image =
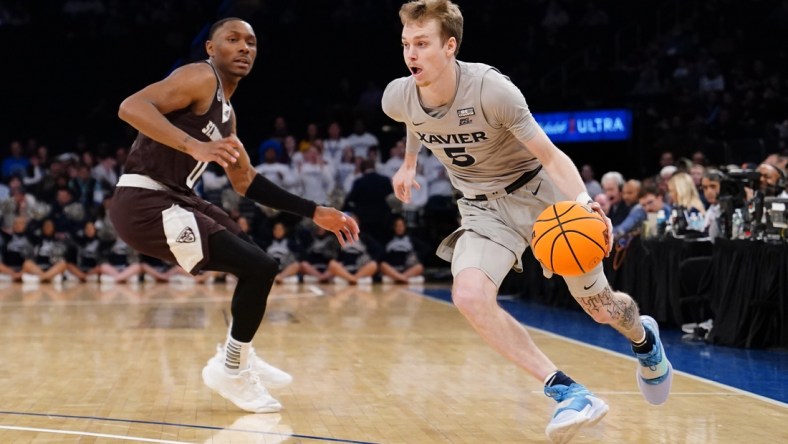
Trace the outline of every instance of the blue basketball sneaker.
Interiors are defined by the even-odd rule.
[[[656,405],[664,403],[667,399],[669,395],[671,387],[673,374],[672,366],[667,358],[659,336],[659,330],[657,322],[651,317],[643,315],[640,318],[644,327],[652,332],[656,341],[651,352],[643,354],[635,353],[639,363],[636,373],[636,377],[639,389],[646,400],[650,403]]]
[[[554,399],[558,404],[552,417],[546,429],[546,434],[553,443],[566,443],[584,426],[593,426],[605,416],[609,409],[608,405],[602,400],[596,397],[581,384],[573,383],[569,386],[559,385],[544,388],[545,395]]]

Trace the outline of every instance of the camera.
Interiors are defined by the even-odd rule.
[[[788,198],[780,197],[766,197],[764,200],[764,210],[766,217],[766,226],[765,230],[766,240],[772,240],[776,241],[785,240],[784,234],[788,228]]]
[[[719,196],[721,229],[725,238],[731,239],[741,237],[743,232],[748,232],[752,233],[762,227],[761,221],[763,214],[763,195],[759,192],[761,173],[753,169],[728,168],[722,171],[724,176],[720,183],[720,192]],[[747,189],[751,190],[752,197],[748,199]]]

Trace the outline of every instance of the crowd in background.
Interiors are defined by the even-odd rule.
[[[401,254],[394,275],[378,264],[372,273],[365,263],[383,263],[388,248],[410,248],[427,269],[447,266],[432,254],[437,243],[457,226],[456,194],[440,162],[422,149],[417,180],[422,186],[407,205],[392,198],[390,179],[404,159],[403,129],[386,120],[379,108],[384,84],[405,73],[398,46],[400,2],[351,0],[332,5],[302,1],[272,3],[255,0],[123,2],[108,0],[63,0],[54,8],[20,0],[0,4],[0,36],[34,42],[42,25],[63,38],[54,56],[32,55],[21,46],[12,48],[11,59],[34,66],[44,58],[63,72],[62,82],[42,82],[37,72],[6,71],[15,87],[7,98],[20,106],[1,131],[0,215],[4,272],[16,280],[26,273],[47,281],[60,276],[107,275],[118,282],[143,273],[157,280],[186,275],[182,269],[137,255],[115,237],[105,212],[134,134],[115,117],[119,101],[149,78],[161,78],[163,69],[202,57],[206,26],[220,15],[247,16],[260,33],[260,68],[232,101],[239,115],[239,134],[259,172],[284,188],[322,204],[333,205],[357,216],[368,245],[344,258],[343,270],[330,265],[341,252],[322,254],[310,249],[322,236],[301,219],[258,206],[232,192],[221,167],[210,165],[195,192],[226,210],[265,248],[282,248],[275,233],[284,231],[291,253],[278,280],[310,276],[322,281],[364,282],[368,278],[408,281]],[[634,139],[615,145],[616,156],[601,156],[576,145],[561,145],[576,161],[592,196],[607,208],[619,238],[642,228],[649,215],[676,205],[697,210],[691,222],[709,231],[709,213],[716,214],[707,182],[719,181],[718,166],[750,164],[772,182],[770,192],[783,186],[788,134],[788,73],[784,46],[764,44],[764,39],[784,39],[788,25],[788,1],[766,0],[741,5],[733,1],[677,2],[676,18],[668,29],[624,50],[605,52],[622,32],[654,20],[649,11],[670,1],[628,5],[606,0],[590,1],[530,0],[523,2],[470,2],[460,5],[469,17],[465,33],[478,36],[463,44],[462,60],[491,62],[520,86],[534,110],[620,106],[634,110]],[[579,81],[558,89],[541,82],[581,49],[596,54],[574,72]],[[374,47],[389,48],[381,62],[343,61],[349,52],[337,48],[357,43],[360,35]],[[490,47],[478,34],[492,35],[507,42],[505,52]],[[98,263],[79,261],[87,245],[99,249]],[[402,224],[412,244],[404,247],[394,229]],[[685,200],[687,173],[698,198]],[[304,34],[319,36],[308,51],[302,49]],[[17,245],[25,253],[9,260],[8,246]],[[134,72],[135,81],[126,83],[120,71]],[[94,270],[106,262],[117,272]],[[29,100],[28,91],[40,91],[41,99]],[[61,259],[66,267],[46,274]],[[48,260],[40,250],[58,253]],[[64,84],[90,87],[61,88]]]

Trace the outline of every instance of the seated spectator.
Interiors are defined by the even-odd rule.
[[[672,209],[670,205],[664,201],[663,192],[654,181],[643,182],[639,196],[639,204],[647,214],[647,222],[649,229],[644,233],[644,237],[653,237],[663,235]]]
[[[276,221],[272,228],[272,238],[269,244],[264,247],[265,251],[279,263],[279,271],[275,278],[275,282],[279,284],[288,283],[298,283],[298,273],[300,269],[300,265],[297,259],[298,249],[297,245],[293,239],[288,236],[287,229],[282,221]]]
[[[57,189],[56,197],[49,216],[53,221],[55,225],[55,229],[58,234],[66,234],[76,232],[82,228],[87,217],[86,209],[81,203],[74,200],[72,191],[65,187]]]
[[[709,205],[705,215],[704,225],[704,229],[713,243],[716,238],[723,236],[722,227],[720,223],[721,209],[720,210],[719,196],[721,183],[724,177],[723,173],[718,170],[711,168],[705,170],[702,180],[702,189],[705,197]]]
[[[297,178],[290,166],[278,161],[275,149],[271,148],[264,151],[263,162],[254,167],[256,171],[269,180],[280,187],[287,189],[293,189],[297,184]]]
[[[2,163],[0,166],[0,175],[4,180],[8,180],[13,176],[22,177],[26,175],[26,171],[29,165],[29,159],[23,155],[23,148],[21,142],[16,139],[9,144],[9,155],[3,159]]]
[[[202,190],[201,195],[209,202],[223,209],[223,195],[225,191],[231,188],[228,178],[223,169],[218,164],[211,162],[201,176],[200,186]]]
[[[625,183],[622,192],[622,199],[627,205],[631,207],[629,213],[622,223],[613,226],[614,236],[615,239],[619,239],[629,233],[641,228],[642,223],[646,220],[646,212],[638,202],[638,198],[641,188],[641,182],[635,179],[631,179]]]
[[[622,174],[613,170],[602,175],[601,186],[609,201],[610,209],[607,214],[610,219],[613,226],[617,225],[624,221],[631,208],[622,200],[622,192],[625,181]]]
[[[408,235],[405,220],[402,216],[396,216],[393,223],[393,236],[386,245],[380,263],[380,271],[383,283],[420,283],[424,282],[423,272],[424,268],[420,260],[418,252],[424,250],[424,243]]]
[[[97,235],[97,231],[93,221],[87,221],[83,230],[77,233],[72,239],[76,249],[73,260],[67,263],[67,270],[82,282],[98,280],[101,273],[103,258],[103,250],[108,246],[100,240]]]
[[[784,190],[786,183],[786,173],[781,167],[765,162],[758,165],[757,170],[761,174],[760,181],[760,190],[763,195],[767,197],[772,197],[780,195]]]
[[[362,159],[356,160],[351,147],[345,147],[341,152],[338,162],[335,166],[335,189],[341,191],[342,197],[349,193],[353,182],[357,177],[357,170],[360,170],[360,163]],[[353,177],[353,179],[348,178]]]
[[[697,190],[701,201],[704,205],[705,208],[708,208],[709,204],[706,199],[702,190],[702,178],[704,174],[705,168],[704,166],[699,164],[693,163],[690,168],[689,171],[693,181],[693,183]]]
[[[405,138],[396,141],[395,145],[389,149],[389,158],[386,162],[382,164],[378,172],[387,177],[392,178],[404,162],[405,148]]]
[[[601,207],[605,214],[609,216],[611,208],[610,202],[608,196],[604,193],[600,193],[592,197],[594,201],[600,204]]]
[[[252,222],[244,216],[238,216],[236,221],[241,229],[242,233],[246,234],[251,239],[253,243],[262,248],[269,243],[272,237],[271,233],[273,228],[270,224],[268,218],[263,217],[259,218],[257,223]]]
[[[327,205],[329,200],[329,194],[334,188],[335,184],[334,180],[335,174],[332,166],[325,161],[315,146],[310,146],[307,150],[303,152],[303,161],[296,169],[297,177],[300,182],[302,191],[300,195],[305,198],[321,205]]]
[[[12,177],[8,182],[9,192],[9,196],[5,199],[0,200],[0,229],[9,231],[17,217],[22,217],[26,220],[31,220],[36,213],[46,211],[47,206],[37,202],[34,196],[26,191],[20,179],[16,177]]]
[[[317,124],[313,122],[309,122],[306,128],[304,137],[298,142],[298,151],[304,152],[314,145],[318,143],[322,143],[322,139],[319,128]]]
[[[328,127],[328,136],[323,141],[323,157],[335,170],[340,163],[345,145],[345,141],[341,134],[341,127],[339,123],[333,120]],[[341,185],[342,181],[338,179],[337,183]],[[352,154],[352,147],[350,151]]]
[[[668,191],[671,197],[672,207],[675,209],[680,209],[684,214],[677,214],[677,219],[671,222],[678,225],[674,228],[680,229],[683,227],[697,231],[702,231],[704,221],[705,207],[700,199],[699,195],[690,175],[685,172],[676,172],[668,181]]]
[[[10,280],[16,282],[21,281],[23,267],[26,260],[33,257],[35,244],[32,236],[28,233],[27,224],[27,219],[18,215],[14,220],[10,234],[0,230],[0,236],[2,236],[2,242],[0,242],[0,273],[10,277]]]
[[[68,247],[64,241],[56,237],[54,222],[50,219],[45,219],[42,224],[41,229],[41,235],[34,238],[34,253],[31,258],[25,260],[22,270],[23,272],[22,278],[23,282],[61,282],[63,278],[63,273],[67,268],[65,257]]]
[[[77,174],[69,180],[68,187],[73,197],[74,202],[78,202],[89,213],[93,208],[103,200],[103,193],[97,180],[92,177],[90,168],[84,164],[80,164],[77,168]]]
[[[345,138],[345,144],[353,149],[354,155],[356,157],[366,158],[370,148],[379,146],[379,142],[377,137],[366,129],[366,124],[363,119],[357,118],[354,122],[354,132]]]
[[[27,188],[35,189],[42,180],[45,174],[45,170],[43,166],[42,167],[42,162],[39,156],[35,155],[30,158],[30,163],[26,170],[25,174],[22,178],[23,183]]]
[[[675,165],[669,165],[662,168],[657,178],[657,184],[660,189],[662,193],[663,199],[668,203],[672,203],[670,200],[670,196],[668,192],[667,183],[670,178],[679,170]]]
[[[378,264],[377,259],[379,256],[381,248],[377,241],[368,234],[361,232],[357,241],[349,242],[340,249],[337,259],[329,261],[328,271],[334,275],[334,283],[339,284],[371,284],[373,275],[378,271]],[[351,216],[358,222],[358,218],[354,215]]]
[[[329,281],[334,276],[327,267],[331,261],[337,258],[339,250],[339,244],[335,236],[331,233],[320,227],[315,224],[309,245],[305,250],[303,259],[300,263],[300,270],[303,275],[304,282],[317,282],[324,283]]]
[[[117,237],[109,242],[109,247],[105,254],[105,261],[101,266],[101,274],[100,281],[104,283],[124,282],[133,283],[137,282],[142,269],[140,263],[136,261],[136,252],[131,249],[124,241]]]
[[[114,188],[118,180],[118,175],[116,170],[117,164],[117,160],[110,155],[102,155],[97,165],[92,168],[91,173],[92,177],[96,179],[103,188],[108,190]]]

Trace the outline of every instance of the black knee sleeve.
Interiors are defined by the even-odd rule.
[[[223,229],[209,237],[210,258],[204,269],[233,273],[238,279],[231,305],[233,320],[231,335],[235,339],[242,342],[251,342],[263,318],[269,294],[275,277],[278,271],[278,263],[260,248]]]

